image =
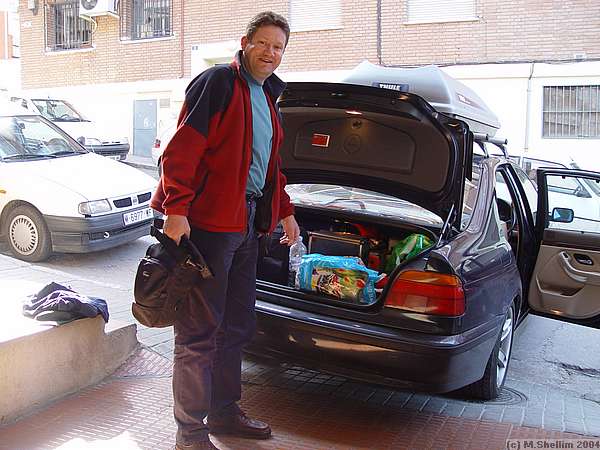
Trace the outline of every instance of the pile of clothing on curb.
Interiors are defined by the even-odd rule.
[[[35,294],[28,296],[23,305],[23,315],[30,318],[40,321],[51,321],[61,324],[84,318],[95,317],[100,314],[107,323],[109,319],[108,305],[106,301],[100,298],[94,297],[89,297],[78,293],[69,287],[53,282],[51,282]]]

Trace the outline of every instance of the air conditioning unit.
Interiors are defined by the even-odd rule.
[[[111,15],[117,17],[118,15],[118,0],[79,0],[79,16],[94,17],[104,15]]]

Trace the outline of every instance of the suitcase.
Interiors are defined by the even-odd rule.
[[[359,256],[366,264],[368,261],[368,256],[371,248],[370,239],[362,236],[344,232],[322,231],[308,231],[308,253],[317,253],[332,256]]]

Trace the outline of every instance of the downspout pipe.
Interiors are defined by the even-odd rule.
[[[376,5],[376,10],[377,8],[376,15],[377,19],[376,26],[377,27],[376,32],[376,45],[377,57],[378,65],[383,65],[382,56],[382,0],[377,0]]]
[[[535,63],[531,62],[530,72],[527,83],[526,100],[526,109],[525,128],[524,145],[522,154],[528,153],[529,149],[530,123],[531,100],[532,90],[532,78],[534,73]]]

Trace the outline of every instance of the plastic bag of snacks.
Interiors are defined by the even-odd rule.
[[[303,256],[298,275],[299,289],[312,291],[330,295],[339,299],[355,303],[368,304],[374,303],[376,299],[375,283],[379,278],[379,273],[364,266],[360,258],[343,256],[328,256],[315,253]]]
[[[415,233],[410,235],[396,244],[393,248],[391,254],[388,258],[386,263],[385,272],[389,274],[401,263],[404,261],[412,258],[425,249],[433,245],[432,239],[424,235]]]

